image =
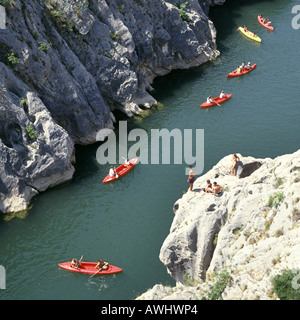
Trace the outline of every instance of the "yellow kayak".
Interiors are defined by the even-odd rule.
[[[261,42],[261,39],[256,35],[252,32],[248,30],[249,31],[245,31],[244,28],[240,27],[237,29],[244,35],[252,40],[259,42]]]

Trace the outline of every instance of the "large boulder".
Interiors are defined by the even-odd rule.
[[[174,217],[169,234],[162,245],[159,256],[170,274],[177,282],[185,284],[191,280],[197,283],[198,299],[210,287],[205,285],[210,281],[214,272],[220,270],[227,269],[232,279],[223,294],[223,299],[274,299],[273,278],[284,269],[300,270],[300,262],[300,150],[292,154],[285,155],[272,159],[260,159],[239,156],[244,165],[244,177],[233,176],[229,173],[232,155],[224,157],[209,171],[194,182],[194,192],[188,191],[174,205]],[[170,290],[155,288],[155,295],[161,299],[167,299],[170,295],[179,299],[195,299],[195,287],[192,294],[186,294],[191,289],[182,290],[182,286],[178,286]],[[217,182],[224,187],[224,191],[218,196],[203,193],[201,189],[206,186],[207,179]],[[146,292],[146,297],[151,297],[152,291]],[[175,294],[181,292],[180,296]]]
[[[0,149],[0,211],[5,212],[9,212],[25,210],[34,196],[50,187],[60,184],[71,179],[74,172],[74,168],[72,164],[74,160],[74,142],[67,132],[55,122],[40,98],[23,83],[13,75],[9,69],[0,62],[0,72],[2,76],[0,79]]]

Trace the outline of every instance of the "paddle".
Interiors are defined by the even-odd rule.
[[[99,269],[99,270],[90,277],[91,278],[97,274],[98,272],[102,270],[102,268]]]
[[[209,103],[214,103],[218,105],[219,106],[220,106],[215,100],[211,99],[212,102]],[[207,103],[208,103],[208,102],[207,101]]]
[[[99,270],[90,277],[91,278],[97,274],[99,272],[103,270],[103,268],[107,265],[103,265]]]
[[[83,254],[78,262],[78,267],[80,267],[80,263],[83,258]]]

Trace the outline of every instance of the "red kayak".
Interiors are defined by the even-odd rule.
[[[256,68],[256,64],[252,65],[251,65],[249,69],[246,67],[243,68],[242,72],[237,73],[237,71],[236,70],[232,72],[227,75],[227,78],[240,76],[246,74],[250,72],[254,69]]]
[[[115,171],[118,175],[118,177],[114,176],[112,177],[109,175],[108,175],[104,178],[103,183],[107,183],[115,180],[119,178],[129,172],[136,164],[138,160],[138,157],[135,158],[130,160],[129,159],[130,164],[131,165],[127,166],[124,164],[123,164],[116,169]]]
[[[86,274],[95,274],[95,273],[100,275],[107,274],[113,274],[117,273],[122,272],[122,269],[118,267],[108,264],[108,269],[106,270],[101,270],[98,272],[97,273],[97,269],[94,267],[98,264],[94,262],[80,262],[80,266],[79,268],[75,268],[71,266],[71,262],[63,262],[65,263],[61,263],[57,264],[62,268],[69,271]]]
[[[227,95],[223,98],[217,97],[212,99],[213,101],[212,103],[208,103],[206,102],[200,105],[201,108],[206,108],[214,106],[218,106],[216,105],[223,103],[229,99],[231,98],[232,94],[225,94]]]
[[[274,27],[270,25],[265,24],[262,19],[258,16],[259,17],[257,17],[260,24],[266,28],[272,31],[274,30]]]

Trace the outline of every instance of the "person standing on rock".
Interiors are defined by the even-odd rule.
[[[235,154],[233,154],[232,158],[231,171],[231,175],[235,175],[236,174],[237,166],[238,168],[238,163],[240,160],[240,158]]]
[[[186,181],[190,183],[190,189],[188,190],[193,191],[193,185],[195,178],[195,172],[190,164],[189,168],[190,167],[188,180]]]

